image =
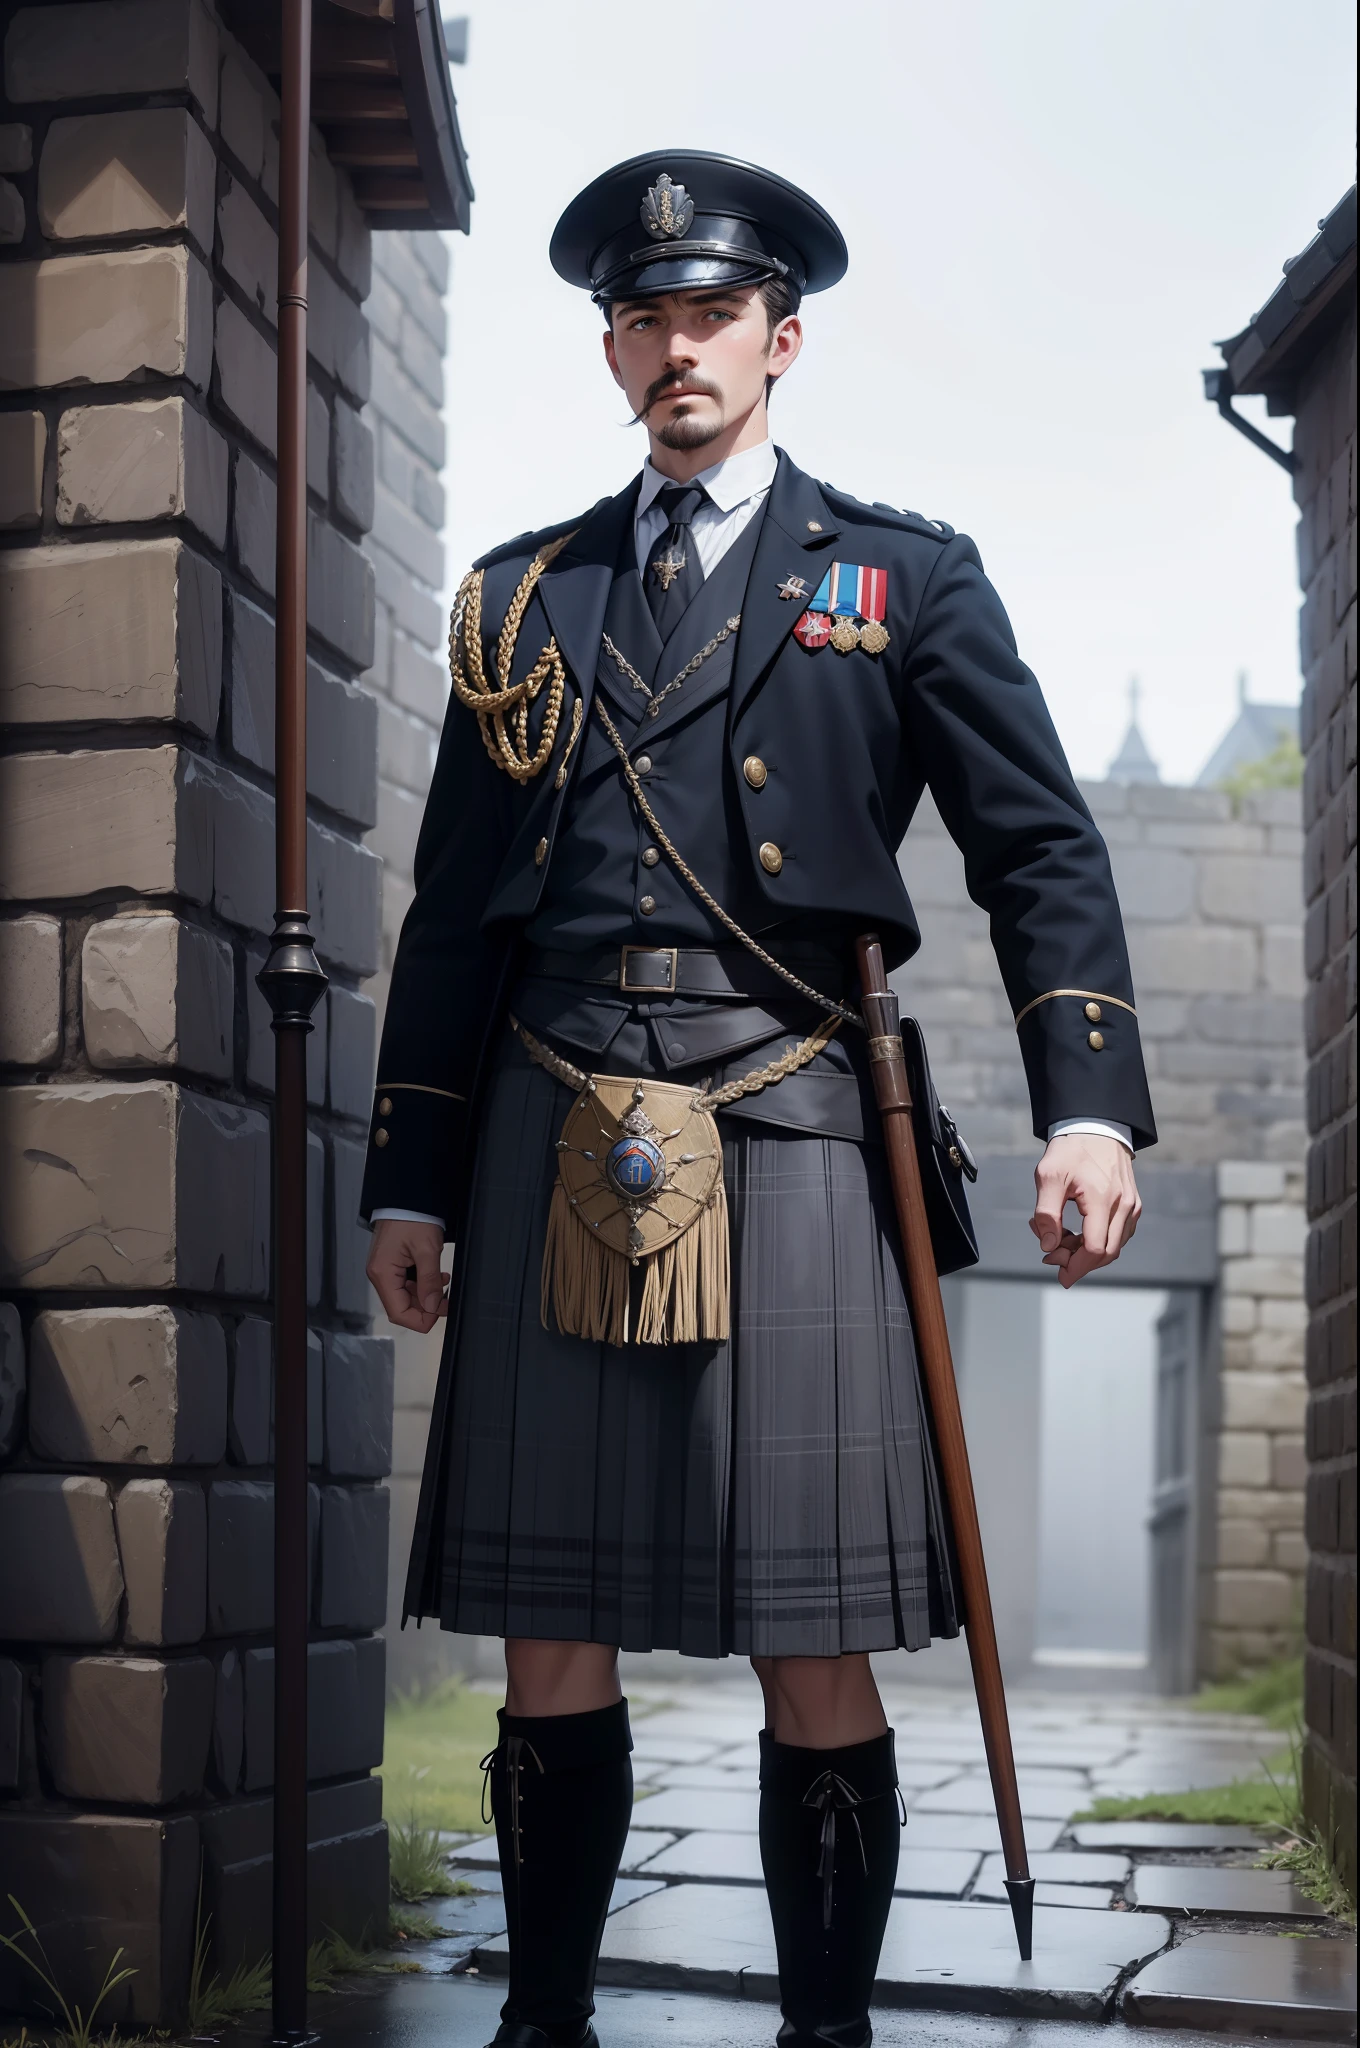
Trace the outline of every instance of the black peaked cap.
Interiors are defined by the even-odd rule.
[[[611,168],[593,181],[567,206],[552,235],[549,259],[563,280],[586,289],[602,305],[623,297],[785,277],[798,294],[826,289],[840,280],[849,262],[845,241],[833,220],[813,198],[776,173],[720,154],[693,150],[651,152]]]

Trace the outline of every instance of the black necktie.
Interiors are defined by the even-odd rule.
[[[707,495],[702,485],[669,485],[659,492],[655,501],[668,521],[665,533],[649,554],[643,577],[647,598],[663,644],[703,583],[703,571],[690,522]]]

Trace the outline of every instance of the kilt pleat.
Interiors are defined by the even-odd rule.
[[[944,1560],[948,1552],[899,1261],[884,1226],[891,1214],[882,1153],[872,1146],[721,1117],[733,1256],[731,1337],[724,1343],[610,1346],[564,1336],[540,1323],[540,1269],[559,1133],[572,1095],[511,1043],[491,1084],[478,1144],[451,1368],[440,1600],[440,1624],[454,1631],[680,1650],[691,1655],[821,1655],[922,1645],[957,1628]]]

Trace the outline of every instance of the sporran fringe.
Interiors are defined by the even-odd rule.
[[[561,1333],[619,1346],[628,1342],[629,1263],[580,1221],[559,1178],[553,1183],[541,1274],[541,1318],[544,1328],[550,1328],[550,1309]]]
[[[662,1250],[642,1260],[642,1287],[634,1343],[671,1344],[726,1340],[730,1333],[730,1248],[728,1213],[722,1179],[695,1224]],[[578,1218],[559,1179],[553,1186],[542,1267],[540,1312],[545,1329],[555,1324],[562,1334],[615,1345],[629,1343],[631,1261],[606,1244]]]

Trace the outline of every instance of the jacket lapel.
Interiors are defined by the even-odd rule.
[[[794,628],[830,564],[840,527],[814,480],[801,471],[781,449],[747,587],[735,659],[732,692],[733,720]],[[803,601],[780,598],[779,587],[791,574],[801,576],[808,587]]]
[[[564,550],[538,580],[537,591],[566,665],[587,706],[592,695],[607,604],[619,557],[621,534],[631,520],[640,480],[635,479],[623,492],[594,509]]]

